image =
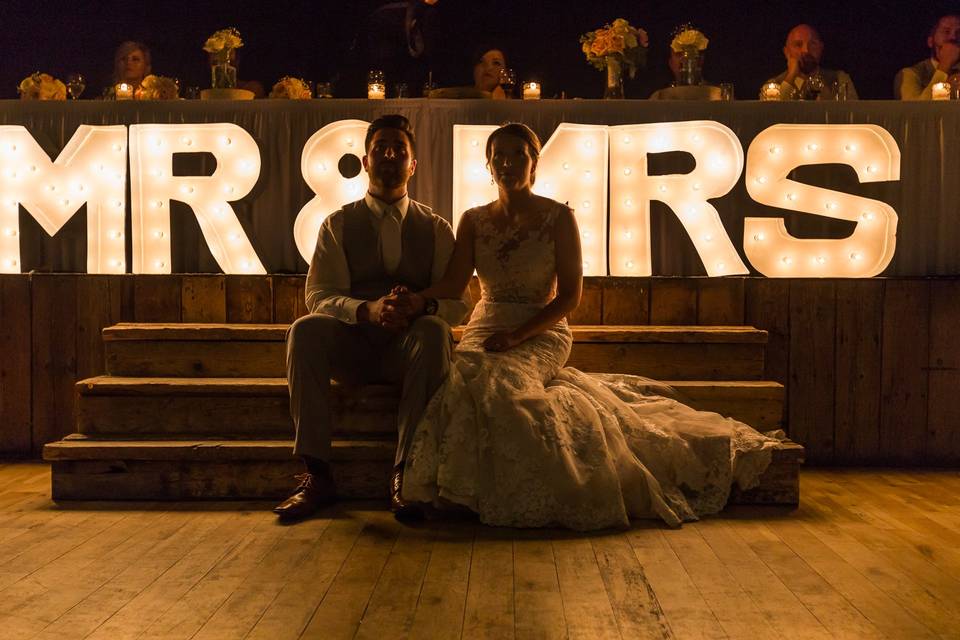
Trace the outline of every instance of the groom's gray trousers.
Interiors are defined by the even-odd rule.
[[[413,321],[406,331],[395,332],[370,324],[347,324],[329,316],[311,313],[292,324],[287,333],[287,370],[291,413],[296,430],[294,454],[330,462],[333,425],[330,386],[331,378],[348,384],[381,383],[401,384],[398,418],[398,442],[395,464],[403,463],[413,441],[414,432],[428,402],[449,372],[453,347],[449,324],[435,316],[422,316]]]

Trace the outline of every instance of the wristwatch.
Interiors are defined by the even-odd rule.
[[[439,304],[437,298],[425,298],[424,304],[423,315],[434,315],[437,313]]]

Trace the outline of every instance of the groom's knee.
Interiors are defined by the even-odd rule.
[[[336,343],[338,334],[341,330],[341,322],[333,317],[317,314],[311,314],[297,319],[289,328],[286,337],[288,355],[303,355],[326,351],[331,345]]]
[[[407,332],[407,338],[414,353],[421,354],[430,358],[436,357],[445,361],[449,360],[452,350],[452,335],[449,325],[443,320],[435,316],[421,316],[413,321]]]

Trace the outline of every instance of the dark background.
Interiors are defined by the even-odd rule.
[[[585,62],[578,43],[579,35],[619,16],[647,30],[651,39],[648,70],[627,85],[627,97],[643,97],[668,82],[665,60],[672,29],[690,20],[710,37],[704,76],[712,82],[733,81],[740,99],[754,99],[761,82],[785,68],[781,51],[788,28],[802,21],[818,26],[826,45],[824,66],[848,70],[862,98],[891,99],[894,73],[928,56],[925,39],[932,22],[943,13],[960,11],[960,1],[907,2],[886,0],[865,1],[769,2],[754,0],[735,2],[689,0],[685,2],[592,1],[560,2],[517,0],[440,0],[428,19],[428,59],[409,63],[401,58],[389,64],[370,60],[366,39],[384,28],[371,26],[369,17],[382,2],[355,0],[312,2],[301,0],[263,2],[108,1],[95,3],[12,0],[0,3],[0,98],[15,98],[18,81],[35,70],[48,72],[63,80],[73,71],[88,76],[87,98],[95,97],[110,80],[114,47],[125,39],[143,40],[152,48],[154,73],[181,78],[181,85],[209,86],[209,72],[201,44],[216,29],[235,25],[246,43],[241,51],[240,78],[259,81],[268,89],[283,74],[318,81],[334,81],[338,97],[360,96],[367,71],[373,65],[392,68],[389,86],[402,74],[416,95],[428,68],[441,86],[471,84],[471,51],[481,43],[498,43],[522,79],[539,78],[544,84],[545,96],[600,97],[603,76]]]

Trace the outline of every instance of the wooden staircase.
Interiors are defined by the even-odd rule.
[[[285,370],[285,325],[173,324],[121,324],[103,329],[107,374],[77,382],[77,433],[44,447],[44,458],[53,464],[53,499],[124,499],[279,498],[288,494],[302,465],[291,456],[293,429],[289,414]],[[588,371],[637,374],[667,381],[689,405],[736,418],[764,431],[781,427],[785,389],[779,383],[762,381],[766,332],[747,327],[620,326],[573,326],[574,344],[569,365]],[[333,384],[335,425],[332,469],[342,495],[354,498],[385,498],[395,448],[398,389],[380,384],[348,389]],[[774,453],[774,461],[759,488],[732,497],[739,502],[796,504],[799,497],[798,474],[803,455],[802,446],[787,442]]]

